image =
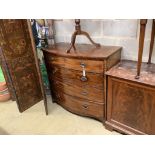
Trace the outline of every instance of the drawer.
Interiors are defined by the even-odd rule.
[[[88,102],[85,100],[79,99],[81,98],[72,97],[61,92],[55,94],[55,98],[56,102],[63,106],[66,109],[74,113],[76,113],[80,115],[88,116],[96,118],[102,121],[104,116],[104,110],[105,106],[104,104],[100,104],[92,102]]]
[[[86,81],[84,81],[80,78],[82,78],[82,71],[80,71],[69,69],[62,68],[54,66],[52,67],[50,67],[49,72],[49,73],[53,80],[57,79],[61,82],[72,85],[76,85],[80,87],[92,87],[103,90],[104,86],[104,79],[103,74],[98,74],[89,72],[87,73],[86,71]]]
[[[79,70],[82,71],[82,66],[80,65],[84,65],[85,66],[85,70],[89,72],[102,73],[103,73],[104,69],[104,61],[90,60],[75,59],[63,57],[60,57],[49,54],[45,55],[46,57],[46,61],[49,65],[50,66],[56,65],[62,67],[69,69]]]
[[[77,97],[91,101],[103,103],[104,101],[104,91],[99,89],[87,87],[80,87],[76,85],[68,85],[70,84],[63,83],[57,80],[50,80],[52,81],[52,85],[53,91],[57,92],[58,93],[60,92],[58,91],[64,92],[66,94],[70,95],[74,97]]]

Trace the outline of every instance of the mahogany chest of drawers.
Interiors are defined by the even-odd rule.
[[[58,43],[55,47],[51,48],[50,47],[42,49],[44,54],[45,63],[46,65],[50,83],[53,102],[55,102],[59,104],[69,111],[83,116],[87,116],[95,118],[101,121],[103,121],[105,117],[105,82],[104,73],[113,66],[117,64],[120,60],[121,56],[121,47],[107,46],[103,46],[99,48],[95,48],[94,46],[86,44],[76,44],[76,51],[72,51],[69,53],[65,53],[70,44],[64,43]]]

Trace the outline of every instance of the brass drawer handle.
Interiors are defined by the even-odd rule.
[[[83,104],[82,106],[84,109],[88,109],[88,105],[87,104]]]
[[[83,95],[87,95],[88,93],[84,91],[85,92],[80,93]]]
[[[82,82],[84,82],[88,80],[89,79],[85,76],[83,76],[80,78]]]
[[[81,62],[80,65],[82,67],[86,67],[86,64],[83,62]]]
[[[82,82],[83,81],[84,82],[88,80],[86,76],[86,71],[85,70],[86,64],[82,62],[81,62],[80,66],[82,67],[82,77],[80,78]]]

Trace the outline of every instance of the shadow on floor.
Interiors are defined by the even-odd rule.
[[[5,130],[0,127],[0,135],[9,135]]]

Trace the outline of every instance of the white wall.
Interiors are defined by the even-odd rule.
[[[81,27],[83,30],[88,32],[93,39],[95,41],[102,44],[103,45],[118,45],[123,47],[122,56],[123,59],[136,60],[137,60],[138,54],[139,28],[139,20],[132,19],[128,20],[129,19],[121,20],[116,19],[106,20],[98,20],[100,19],[93,20],[89,19],[83,20],[85,19],[81,20]],[[74,20],[59,20],[55,22],[56,38],[56,42],[70,42],[71,36],[74,30]],[[144,49],[143,57],[143,61],[147,61],[148,59],[149,50],[150,42],[151,30],[152,24],[152,20],[148,20],[147,26],[146,29],[146,33]],[[83,36],[78,36],[76,42],[79,43],[89,43],[89,41]],[[152,59],[153,62],[155,62],[155,47],[154,49]]]

